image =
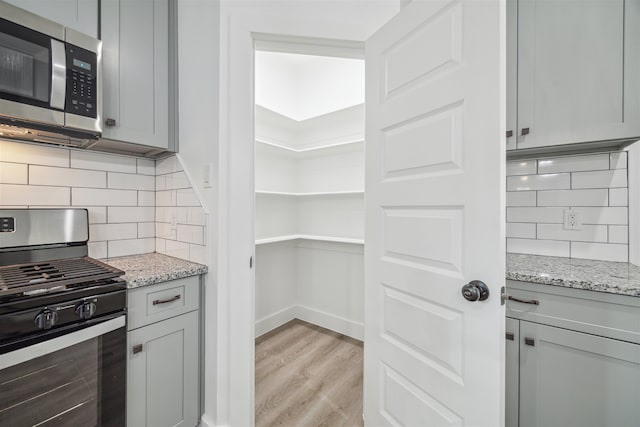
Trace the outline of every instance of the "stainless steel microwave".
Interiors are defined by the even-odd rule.
[[[102,130],[102,98],[101,41],[0,1],[0,137],[16,138],[39,142],[66,143],[80,146],[82,141],[94,141],[100,137]]]

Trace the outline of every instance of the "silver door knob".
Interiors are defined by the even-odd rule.
[[[462,287],[462,294],[465,299],[472,302],[477,301],[483,301],[489,298],[489,289],[487,285],[481,281],[477,280],[473,280],[467,284]]]

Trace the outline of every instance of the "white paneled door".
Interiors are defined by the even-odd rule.
[[[366,42],[366,143],[365,352],[364,418],[366,426],[499,426],[504,424],[504,311],[500,301],[500,289],[504,282],[504,184],[505,130],[504,1],[492,0],[412,1]],[[490,288],[488,300],[471,302],[462,297],[461,287],[473,280],[481,280]]]

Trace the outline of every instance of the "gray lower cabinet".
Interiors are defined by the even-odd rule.
[[[199,415],[199,356],[200,352],[199,339],[199,296],[200,280],[197,276],[130,290],[128,297],[129,309],[128,325],[127,388],[127,426],[132,427],[168,427],[172,426],[191,427],[198,425]]]
[[[507,427],[565,427],[640,426],[640,298],[518,282],[508,282],[507,293],[519,301],[507,301],[506,342],[506,380],[505,423]]]

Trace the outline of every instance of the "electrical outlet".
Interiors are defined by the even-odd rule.
[[[569,209],[564,209],[564,224],[563,228],[566,230],[581,230],[582,225],[580,213],[577,211]]]

